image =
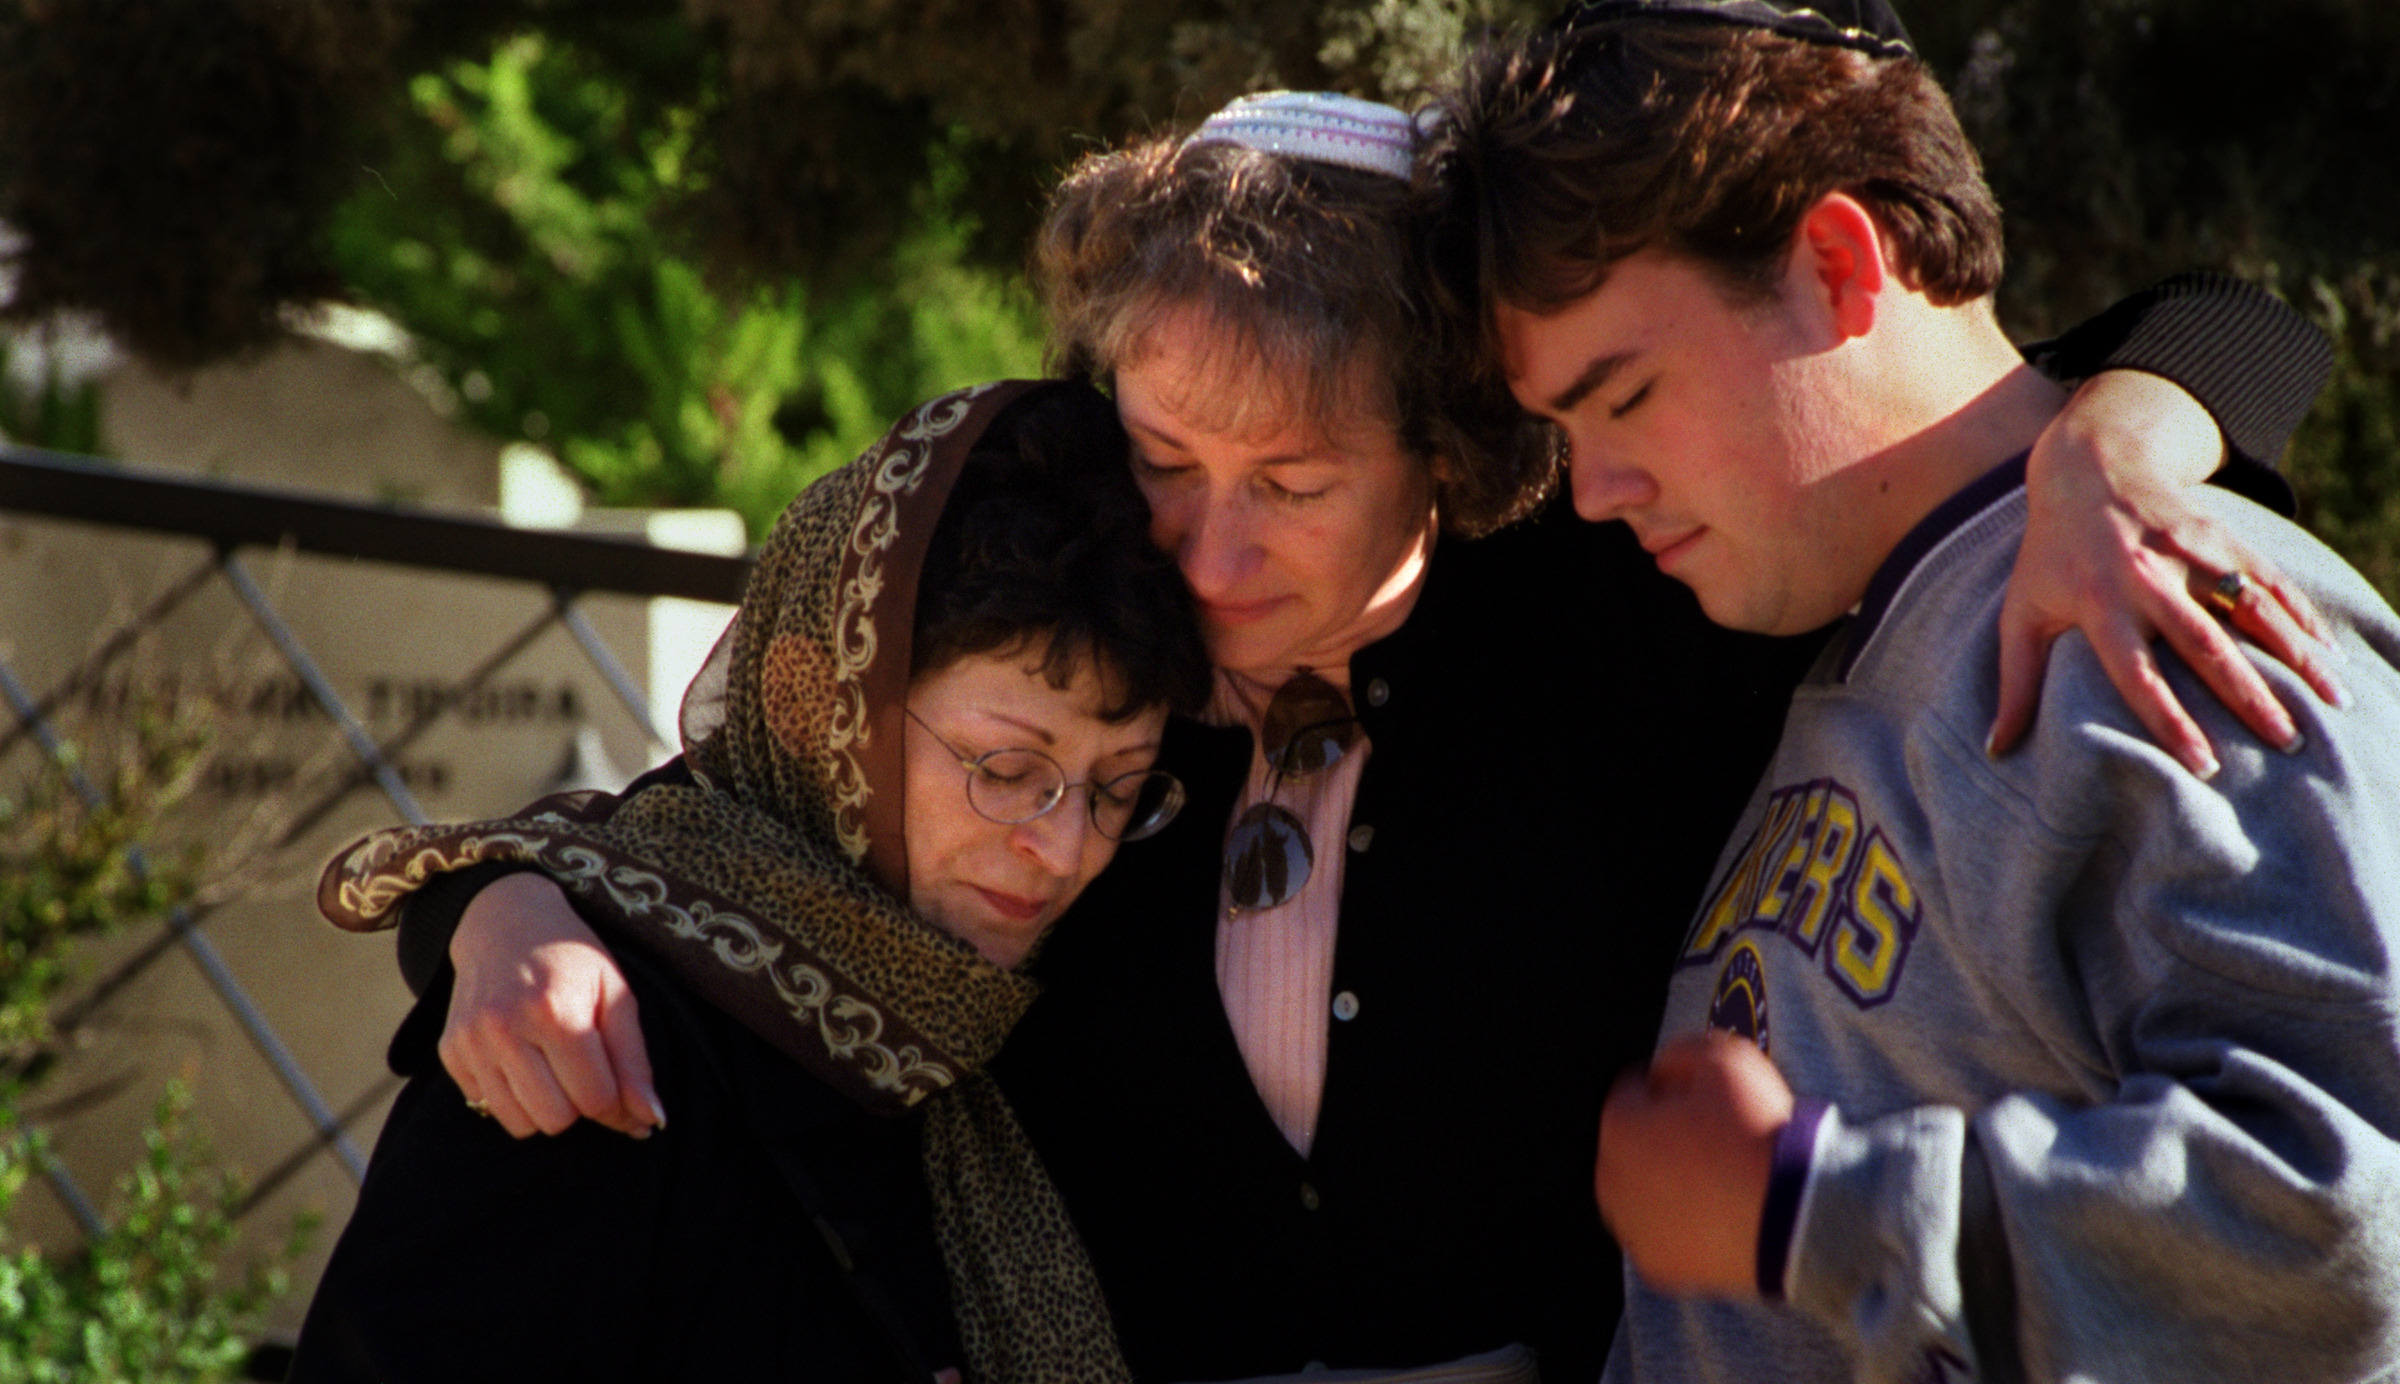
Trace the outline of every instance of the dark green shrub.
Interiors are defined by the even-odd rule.
[[[90,764],[71,746],[0,800],[0,1246],[0,1384],[191,1384],[237,1378],[263,1310],[288,1287],[284,1269],[307,1226],[297,1226],[285,1255],[222,1281],[217,1260],[233,1234],[241,1189],[185,1123],[191,1099],[182,1082],[170,1083],[154,1110],[140,1163],[121,1178],[99,1234],[72,1248],[14,1243],[12,1211],[27,1182],[46,1167],[46,1144],[20,1113],[46,1072],[53,1042],[49,1004],[71,977],[78,942],[136,924],[158,922],[190,896],[200,861],[193,855],[161,859],[144,852],[143,843],[191,783],[202,740],[190,724],[138,711],[107,764]]]

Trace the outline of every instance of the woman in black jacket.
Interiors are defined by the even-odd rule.
[[[410,1077],[380,1138],[360,1202],[311,1304],[291,1379],[958,1379],[1060,1383],[1125,1377],[1090,1265],[1006,1102],[981,1070],[1033,994],[1015,968],[1117,848],[1167,824],[1181,787],[1153,767],[1168,710],[1197,701],[1207,666],[1173,567],[1147,543],[1109,403],[1082,384],[1017,382],[937,399],[793,502],[762,552],[735,620],[684,705],[685,754],[618,794],[561,794],[502,821],[378,832],[346,851],[325,874],[319,906],[343,927],[384,927],[427,875],[446,872],[567,908],[619,943],[657,1083],[638,1142],[590,1126],[553,1141],[517,1142],[489,1118],[500,1090],[454,1083],[433,1054],[451,978],[441,973],[393,1042],[393,1066]]]

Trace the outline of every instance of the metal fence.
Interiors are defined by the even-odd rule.
[[[520,529],[476,515],[326,499],[273,488],[140,471],[79,457],[0,444],[0,512],[204,541],[211,552],[116,628],[101,635],[78,665],[46,688],[29,688],[0,649],[0,696],[8,708],[0,755],[30,738],[60,768],[73,792],[95,807],[102,796],[63,742],[59,710],[92,687],[150,631],[210,586],[222,584],[336,730],[356,765],[288,818],[276,846],[298,841],[357,793],[379,791],[402,820],[421,824],[427,817],[399,770],[400,756],[465,698],[485,686],[554,626],[564,628],[655,747],[673,742],[639,686],[579,606],[592,593],[736,602],[748,569],[747,559],[680,551],[612,536]],[[295,551],[532,585],[548,593],[540,615],[490,648],[453,687],[458,696],[427,699],[380,739],[370,734],[250,569],[244,555],[259,549]],[[353,1129],[390,1093],[387,1085],[336,1110],[208,937],[209,908],[181,908],[54,1017],[66,1033],[171,951],[182,948],[315,1132],[314,1142],[254,1181],[245,1211],[317,1157],[334,1157],[355,1181],[366,1165]],[[93,1200],[54,1157],[42,1170],[67,1210],[89,1235],[102,1228]]]

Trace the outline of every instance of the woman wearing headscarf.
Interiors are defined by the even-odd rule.
[[[913,1379],[1077,1382],[1125,1377],[1095,1280],[1049,1180],[984,1067],[1035,991],[1015,966],[1116,849],[1171,819],[1181,788],[1153,766],[1164,716],[1204,687],[1205,662],[1173,567],[1148,544],[1110,405],[1085,385],[1018,383],[974,389],[924,405],[857,461],[810,486],[782,517],[759,557],[737,616],[683,705],[684,754],[619,794],[561,794],[504,820],[376,832],[326,871],[319,905],[344,928],[387,927],[416,887],[440,872],[537,872],[621,950],[671,1123],[634,1142],[607,1133],[519,1143],[443,1072],[432,1051],[449,984],[441,975],[393,1042],[393,1066],[408,1076],[302,1333],[291,1379]]]
[[[1039,252],[1059,365],[1109,387],[1131,435],[1153,529],[1194,592],[1219,677],[1206,717],[1172,725],[1164,759],[1192,788],[1185,825],[1089,892],[1035,968],[1046,991],[996,1067],[1087,1239],[1136,1377],[1162,1382],[1331,1367],[1403,1368],[1529,1342],[1551,1379],[1596,1377],[1616,1318],[1621,1268],[1590,1197],[1594,1131],[1610,1079],[1649,1053],[1673,950],[1824,633],[1779,641],[1718,630],[1619,526],[1581,523],[1557,493],[1554,454],[1508,445],[1522,419],[1460,409],[1416,259],[1415,122],[1372,103],[1285,92],[1236,102],[1194,131],[1090,155],[1055,195]],[[2262,292],[2209,279],[2146,293],[2056,343],[2043,358],[2067,378],[2125,366],[2187,380],[2212,412],[2071,413],[2046,443],[2196,479],[2234,442],[2230,481],[2273,495],[2272,460],[2322,378],[2322,339]],[[517,1118],[549,1130],[610,1110],[639,1077],[579,1072],[596,1044],[532,1023],[455,1049],[456,1067],[541,1094]],[[2085,566],[2116,500],[2055,505],[2068,519],[2028,535],[2024,564],[2036,587]],[[2166,616],[2146,589],[2029,622],[2140,647]],[[486,977],[523,943],[493,940],[526,918],[475,901],[455,947]],[[2174,351],[2193,336],[2252,347],[2236,379]],[[419,919],[438,947],[461,912],[462,886]]]

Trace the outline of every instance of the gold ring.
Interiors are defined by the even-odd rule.
[[[484,1100],[477,1099],[464,1102],[467,1108],[477,1114],[488,1118],[492,1117],[492,1112],[488,1103]]]
[[[2223,614],[2231,615],[2237,612],[2251,585],[2250,579],[2238,568],[2225,573],[2206,589],[2204,599]]]

